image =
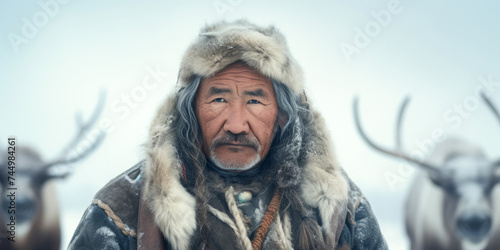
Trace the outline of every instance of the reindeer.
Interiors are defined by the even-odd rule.
[[[357,129],[364,141],[373,148],[385,154],[402,159],[411,163],[420,169],[411,186],[405,203],[406,230],[411,242],[411,249],[500,249],[500,204],[496,204],[500,199],[498,191],[494,192],[495,185],[500,182],[500,159],[495,161],[488,160],[480,148],[462,140],[455,138],[446,139],[436,147],[434,151],[424,160],[416,159],[402,149],[401,142],[401,125],[406,107],[409,101],[408,97],[402,104],[398,114],[396,126],[396,149],[387,149],[377,144],[368,137],[362,128],[358,112],[358,101],[356,97],[353,104],[354,114]],[[485,94],[481,94],[482,98],[500,122],[500,114],[491,101]]]
[[[7,182],[7,158],[5,152],[0,160],[0,188],[2,196],[0,198],[1,211],[0,222],[0,249],[60,249],[61,236],[59,218],[59,212],[56,194],[54,179],[62,179],[68,176],[72,171],[70,165],[84,158],[97,148],[104,138],[104,132],[100,129],[90,141],[90,145],[82,150],[77,148],[85,139],[89,140],[88,134],[102,111],[104,97],[101,93],[98,104],[93,114],[87,123],[83,123],[80,114],[77,114],[78,133],[56,159],[48,162],[43,161],[39,154],[29,147],[15,145],[15,171],[14,175],[15,181],[15,214],[7,212],[10,202],[9,194],[13,190],[7,190],[10,186]],[[8,237],[12,236],[8,231],[7,224],[11,223],[11,216],[15,216],[15,242],[9,241]]]

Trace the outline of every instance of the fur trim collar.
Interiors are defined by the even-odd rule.
[[[220,22],[202,29],[200,36],[189,48],[183,59],[178,81],[181,86],[186,86],[193,75],[209,76],[238,60],[242,60],[266,76],[271,77],[284,83],[292,89],[296,95],[302,95],[302,79],[300,67],[290,55],[284,37],[273,27],[262,28],[245,21],[240,20],[233,23]],[[172,93],[160,108],[150,128],[149,140],[146,146],[147,158],[145,169],[145,181],[143,187],[143,199],[152,212],[156,223],[174,249],[188,249],[191,237],[196,230],[195,199],[181,184],[183,169],[174,145],[174,136],[170,127],[172,115],[176,110],[177,97]],[[309,106],[314,119],[305,126],[308,136],[302,144],[301,154],[303,159],[299,188],[301,198],[309,205],[319,210],[322,222],[322,229],[330,246],[335,246],[346,218],[349,186],[347,179],[337,163],[327,130],[322,117]]]

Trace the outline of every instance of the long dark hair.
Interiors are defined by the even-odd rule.
[[[299,236],[294,238],[294,244],[298,245],[300,249],[320,249],[325,248],[322,233],[316,219],[311,217],[314,212],[312,208],[303,202],[298,193],[298,186],[302,176],[299,162],[301,157],[303,138],[308,134],[303,127],[312,121],[312,116],[309,111],[306,103],[302,103],[300,97],[296,95],[283,83],[271,79],[279,109],[277,122],[285,121],[280,127],[267,158],[271,158],[268,162],[278,169],[276,181],[279,187],[283,189],[283,199],[280,213],[290,212],[292,219],[301,226],[292,229],[294,235]],[[172,127],[175,131],[176,146],[180,158],[185,165],[186,173],[186,184],[196,197],[197,222],[200,235],[197,243],[204,248],[211,248],[210,237],[210,227],[207,220],[207,189],[205,183],[205,167],[207,162],[202,150],[203,141],[202,134],[195,111],[195,100],[197,90],[202,80],[202,76],[193,76],[191,82],[177,93],[177,111],[174,117]]]

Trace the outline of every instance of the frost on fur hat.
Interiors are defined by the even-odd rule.
[[[203,27],[198,37],[189,47],[182,60],[178,81],[178,85],[185,86],[189,83],[193,75],[199,75],[203,77],[213,76],[213,75],[227,66],[239,60],[244,62],[258,71],[263,75],[281,82],[288,86],[292,91],[298,95],[302,92],[303,87],[302,70],[290,53],[285,38],[274,26],[264,27],[260,27],[245,20],[240,20],[233,22],[226,22],[224,21]]]

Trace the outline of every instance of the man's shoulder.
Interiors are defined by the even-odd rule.
[[[138,196],[140,194],[140,190],[142,181],[142,168],[144,164],[144,161],[141,161],[111,180],[100,190],[95,195],[94,199],[106,200],[107,201],[116,200],[118,196],[126,196],[120,198],[124,198],[134,196]]]
[[[368,248],[373,249],[379,249],[383,250],[387,249],[387,245],[381,231],[377,220],[371,208],[370,204],[358,186],[353,181],[349,179],[350,186],[348,208],[348,214],[341,237],[342,243],[350,242],[352,249],[364,249]]]
[[[142,167],[144,162],[141,161],[107,183],[95,196],[90,207],[86,211],[81,220],[73,236],[68,249],[102,249],[106,248],[121,249],[135,249],[137,235],[138,213],[140,194],[142,179]]]
[[[122,223],[128,227],[127,230],[135,232],[137,228],[137,223],[140,195],[142,183],[142,170],[144,162],[143,160],[130,168],[107,183],[102,189],[98,191],[94,197],[93,204],[97,205],[107,213],[109,217],[116,219],[117,225]]]

